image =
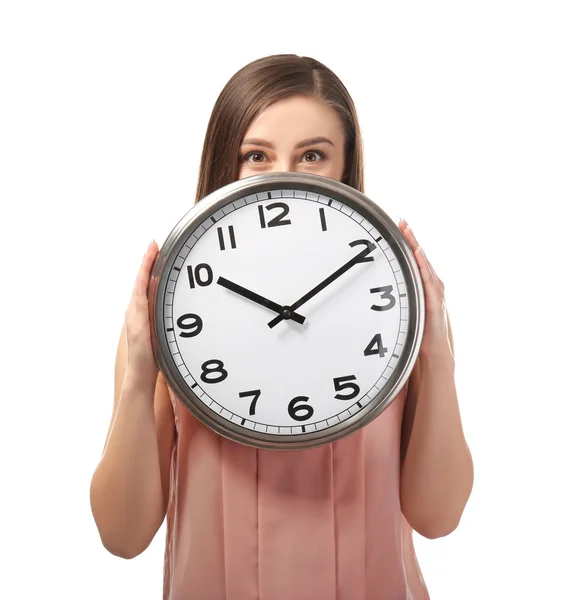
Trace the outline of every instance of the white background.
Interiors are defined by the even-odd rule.
[[[433,600],[574,598],[571,575],[573,527],[572,462],[572,258],[570,209],[574,199],[574,21],[570,2],[526,1],[349,3],[251,2],[207,3],[93,2],[32,2],[7,0],[0,7],[0,216],[2,352],[1,499],[1,598],[122,599],[161,598],[165,523],[146,552],[129,562],[111,555],[102,547],[89,505],[89,482],[101,455],[113,403],[113,369],[118,338],[141,258],[153,237],[160,243],[193,203],[203,138],[213,104],[228,79],[246,63],[266,55],[287,52],[318,58],[338,74],[355,100],[365,141],[367,193],[396,221],[406,218],[444,284],[455,344],[457,389],[465,432],[475,463],[475,486],[458,530],[446,537],[431,541],[414,534],[418,557]]]

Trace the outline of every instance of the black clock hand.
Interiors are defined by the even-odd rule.
[[[285,314],[287,318],[291,318],[302,325],[306,318],[288,308],[290,307],[282,306],[262,296],[223,277],[219,277],[217,281],[218,284],[242,296],[276,312],[281,314]]]
[[[374,243],[370,242],[367,247],[319,284],[293,304],[287,307],[288,312],[283,311],[276,317],[267,324],[271,328],[275,327],[282,319],[290,318],[289,314],[297,314],[290,311],[294,311],[334,281],[353,266],[359,262],[375,249],[376,245]]]

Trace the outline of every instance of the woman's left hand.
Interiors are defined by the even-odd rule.
[[[446,352],[453,357],[448,330],[448,320],[443,283],[437,275],[414,235],[409,225],[402,218],[399,222],[399,228],[408,242],[415,255],[423,283],[425,298],[425,323],[420,352],[426,356],[434,355]]]

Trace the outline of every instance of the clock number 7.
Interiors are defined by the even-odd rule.
[[[255,396],[250,404],[249,415],[255,415],[256,404],[261,394],[261,390],[253,390],[251,391],[240,392],[239,395],[240,398],[251,396]]]

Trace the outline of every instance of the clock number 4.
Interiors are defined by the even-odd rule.
[[[276,202],[267,205],[264,207],[260,204],[258,208],[261,228],[281,226],[291,224],[291,220],[285,218],[289,212],[289,207],[286,203],[280,202]],[[278,207],[282,212],[273,218],[267,223],[264,212],[264,209],[268,211]]]
[[[364,351],[364,356],[377,355],[384,357],[389,348],[383,346],[382,338],[380,333],[374,336],[367,346]]]

